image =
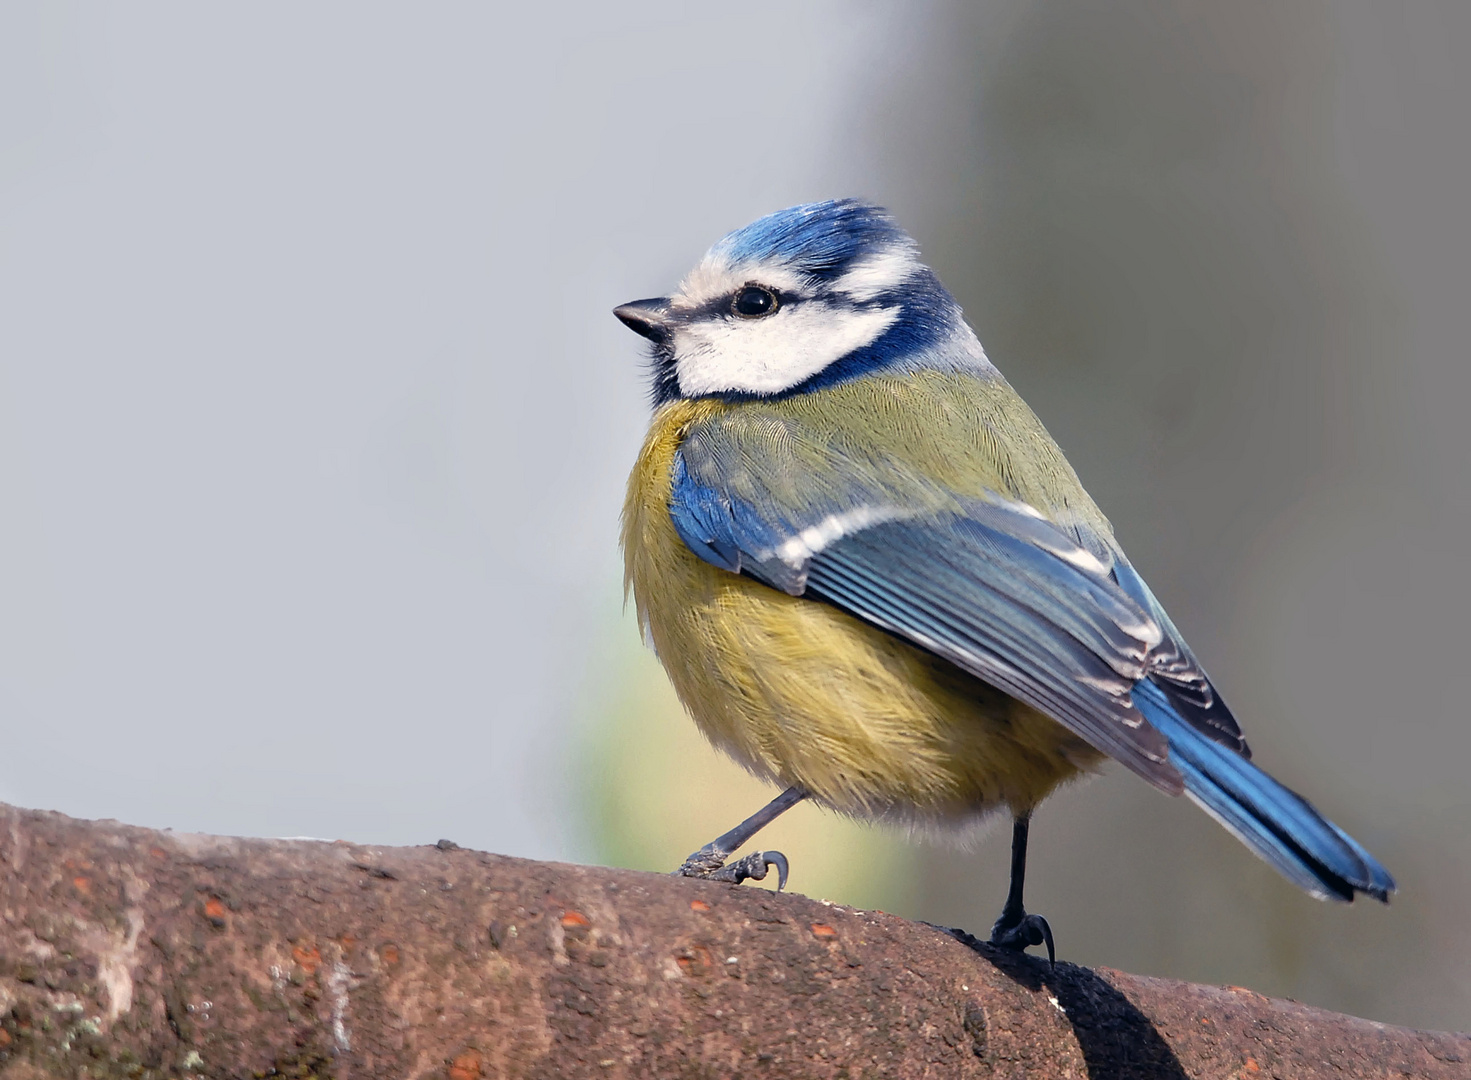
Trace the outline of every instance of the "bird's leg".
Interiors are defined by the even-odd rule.
[[[806,798],[808,793],[800,787],[792,787],[783,792],[758,812],[689,856],[675,874],[739,884],[747,879],[763,880],[769,866],[775,866],[778,873],[778,891],[784,888],[789,869],[786,857],[778,851],[757,851],[726,866],[726,860],[760,830],[787,810]]]
[[[993,926],[989,942],[996,946],[1020,952],[1029,947],[1045,943],[1050,963],[1055,963],[1055,950],[1050,926],[1044,917],[1026,912],[1023,903],[1023,892],[1029,824],[1029,814],[1020,814],[1014,819],[1009,891],[1002,913]]]

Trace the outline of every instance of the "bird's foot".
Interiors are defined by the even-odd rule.
[[[1049,922],[1042,915],[1019,912],[1014,914],[1004,912],[993,926],[989,942],[994,946],[1022,953],[1029,947],[1045,944],[1050,965],[1055,965],[1055,948]]]
[[[729,854],[716,850],[702,849],[690,856],[675,873],[681,876],[740,884],[748,879],[760,881],[764,879],[770,867],[775,867],[778,874],[777,892],[784,889],[789,871],[788,859],[780,851],[757,851],[728,864],[724,863]]]

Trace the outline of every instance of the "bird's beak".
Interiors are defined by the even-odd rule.
[[[667,335],[670,323],[668,299],[663,298],[654,298],[629,302],[613,309],[614,315],[629,328],[643,337],[656,342],[662,342]]]

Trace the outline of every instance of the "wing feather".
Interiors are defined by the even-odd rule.
[[[1164,738],[1132,700],[1136,682],[1147,677],[1167,696],[1186,723],[1231,751],[1249,755],[1238,727],[1166,614],[1124,556],[1064,462],[1052,471],[1064,494],[1050,516],[1003,480],[1009,469],[988,466],[976,443],[953,442],[960,458],[937,457],[925,431],[897,423],[900,416],[876,405],[870,442],[856,439],[817,402],[805,399],[789,407],[777,404],[716,414],[690,427],[674,462],[669,510],[675,528],[695,555],[727,571],[750,575],[781,591],[827,603],[928,650],[1048,715],[1166,791],[1178,793],[1184,783]],[[977,421],[986,430],[985,393],[1027,418],[1024,407],[1005,387],[973,387]],[[1034,420],[1023,428],[1040,449],[1061,458]],[[947,424],[966,414],[960,407],[937,415]]]
[[[1180,775],[1169,762],[1168,745],[1134,707],[1129,691],[1142,668],[1143,643],[1122,628],[1153,625],[1116,589],[1069,563],[964,517],[947,520],[887,521],[842,538],[814,556],[807,567],[807,595],[828,602],[943,657],[972,674],[1044,712],[1168,792],[1181,791]]]

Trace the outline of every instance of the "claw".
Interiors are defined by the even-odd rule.
[[[1029,947],[1046,944],[1050,967],[1055,965],[1055,947],[1049,923],[1042,915],[1030,914],[1025,916],[1012,926],[1004,927],[999,920],[992,930],[990,943],[995,946],[1023,953]]]
[[[726,867],[726,861],[732,853],[745,845],[762,828],[790,808],[808,797],[807,791],[799,787],[791,787],[784,791],[758,812],[687,857],[674,875],[730,882],[738,884],[748,879],[763,880],[770,866],[776,866],[778,871],[778,892],[784,889],[788,875],[788,861],[782,853],[774,851],[759,851],[748,855]]]
[[[788,859],[779,851],[757,851],[725,867],[715,875],[717,880],[728,880],[738,884],[748,878],[759,881],[764,879],[770,866],[776,867],[778,875],[778,891],[784,890],[789,871]]]
[[[739,884],[749,879],[759,881],[764,879],[770,867],[775,867],[778,874],[778,891],[784,890],[789,871],[788,859],[780,851],[757,851],[727,865],[721,865],[716,856],[700,857],[702,853],[697,853],[685,862],[677,871],[678,875]]]

